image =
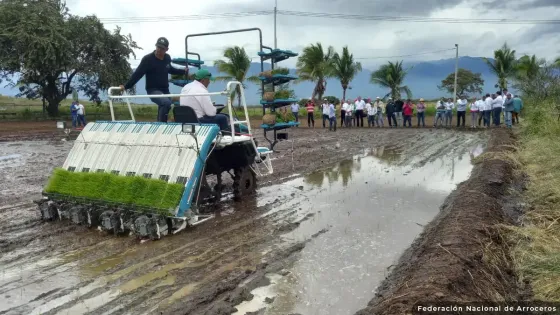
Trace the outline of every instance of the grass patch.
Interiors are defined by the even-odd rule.
[[[180,184],[171,184],[161,180],[149,179],[137,176],[126,177],[107,173],[94,173],[72,172],[58,168],[54,172],[45,188],[45,192],[58,194],[71,197],[76,197],[122,204],[133,205],[155,209],[162,214],[171,214],[179,203],[184,191],[184,186]]]
[[[560,301],[560,158],[560,143],[557,139],[560,135],[560,124],[552,114],[555,104],[551,103],[528,104],[529,111],[522,125],[521,136],[521,148],[516,154],[530,180],[525,194],[525,198],[531,206],[531,210],[527,212],[523,218],[523,227],[509,227],[507,236],[515,245],[512,249],[512,254],[516,267],[522,278],[527,278],[531,281],[536,300],[553,301]]]

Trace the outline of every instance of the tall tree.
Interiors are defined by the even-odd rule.
[[[490,69],[498,78],[498,87],[502,90],[507,89],[508,85],[508,79],[513,78],[516,72],[516,60],[515,55],[516,51],[511,49],[505,42],[504,45],[499,49],[494,51],[494,61],[490,61],[488,58],[484,58]]]
[[[39,1],[17,0],[4,0],[0,6],[0,70],[0,80],[5,80],[14,86],[18,86],[23,95],[30,97],[41,97],[48,103],[47,110],[50,116],[57,116],[59,103],[75,90],[84,92],[92,100],[97,99],[101,90],[127,80],[132,70],[127,60],[128,56],[134,56],[133,49],[139,48],[130,36],[121,35],[119,27],[113,32],[108,31],[95,16],[82,17],[71,15],[64,2],[60,0],[43,0]]]
[[[540,67],[544,65],[547,62],[543,59],[539,59],[534,55],[530,56],[524,55],[517,61],[516,66],[516,78],[526,78],[530,79],[535,78],[539,71]]]
[[[223,55],[226,60],[219,60],[215,61],[214,65],[220,73],[225,74],[221,76],[216,77],[216,80],[221,81],[228,81],[235,80],[242,83],[244,89],[246,88],[245,81],[247,80],[256,83],[261,81],[256,77],[247,77],[248,72],[251,64],[251,59],[248,55],[243,47],[233,46],[225,49]],[[238,106],[241,107],[241,93],[240,88],[238,85],[229,97],[233,100],[237,95],[238,101]]]
[[[463,95],[467,93],[482,93],[482,88],[484,84],[484,81],[481,77],[481,73],[474,73],[467,69],[459,68],[457,75],[457,96]],[[441,84],[438,88],[449,93],[454,93],[454,85],[455,73],[453,72],[448,75],[444,80],[442,80]]]
[[[407,97],[410,98],[412,97],[412,93],[408,86],[404,85],[404,81],[408,71],[403,68],[403,62],[402,61],[398,62],[388,62],[387,64],[383,65],[376,71],[371,74],[370,82],[373,84],[376,84],[389,89],[390,91],[388,94],[392,96],[393,99],[397,99],[400,98],[402,93],[406,93]]]
[[[340,55],[336,52],[333,56],[331,64],[332,69],[331,70],[332,75],[337,78],[340,82],[343,89],[343,99],[346,99],[346,91],[350,83],[359,72],[362,71],[362,66],[360,62],[355,62],[352,54],[350,54],[347,46],[345,46],[342,51],[342,55]]]
[[[317,95],[320,100],[325,93],[327,84],[326,79],[332,76],[331,60],[334,55],[334,48],[330,45],[325,52],[321,43],[312,44],[304,48],[302,53],[298,58],[296,66],[297,68],[297,73],[301,81],[308,81],[315,82],[315,86],[312,93],[312,99],[314,100]]]

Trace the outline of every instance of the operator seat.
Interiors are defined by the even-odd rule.
[[[193,108],[192,108],[188,106],[174,106],[173,111],[174,121],[178,123],[194,123],[198,124],[199,122],[198,118]]]

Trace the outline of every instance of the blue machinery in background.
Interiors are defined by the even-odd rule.
[[[258,54],[261,61],[261,72],[264,72],[264,62],[270,59],[271,65],[271,70],[274,70],[276,63],[280,62],[292,57],[296,57],[298,54],[288,50],[273,49],[263,45],[262,32],[259,28],[248,28],[235,30],[205,33],[187,35],[185,38],[185,58],[175,58],[171,62],[182,65],[187,67],[191,66],[200,69],[205,62],[201,60],[200,54],[188,50],[188,38],[195,37],[257,31],[259,34],[259,50]],[[261,81],[261,104],[263,107],[263,115],[266,115],[266,108],[270,108],[270,113],[275,114],[277,108],[288,106],[297,101],[297,99],[275,99],[271,101],[264,100],[265,85],[271,85],[271,91],[275,92],[275,87],[297,79],[298,77],[291,75],[286,75],[276,74],[271,77],[260,77]],[[284,130],[293,127],[298,126],[300,122],[290,121],[291,122],[277,123],[273,125],[262,124],[261,127],[264,131],[264,137],[270,144],[269,148],[273,150],[278,141],[288,138],[286,133],[277,133],[277,131]],[[170,83],[182,87],[190,82],[188,79],[186,80],[170,80]],[[267,135],[271,130],[273,133],[273,139],[269,139]],[[194,56],[193,60],[188,57]]]

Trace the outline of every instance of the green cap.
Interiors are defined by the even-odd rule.
[[[213,78],[211,73],[206,69],[201,69],[197,71],[194,76],[196,80],[209,79],[211,80],[209,81],[214,81],[214,78]]]

